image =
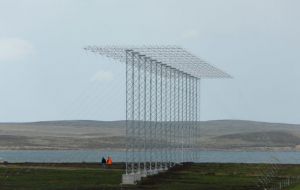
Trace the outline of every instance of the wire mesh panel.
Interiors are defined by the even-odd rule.
[[[167,169],[169,162],[168,164],[169,156],[169,143],[170,145],[169,136],[169,120],[170,116],[169,109],[169,97],[170,95],[168,86],[169,82],[169,71],[168,73],[169,68],[170,67],[166,66],[164,68],[164,78],[165,76],[164,83],[164,113],[165,111],[164,118],[164,135],[165,139],[164,154],[164,158],[165,166]]]
[[[159,169],[163,168],[162,167],[162,153],[161,151],[163,143],[162,140],[163,140],[161,132],[162,132],[162,67],[160,63],[156,63],[157,69],[157,78],[156,82],[157,90],[156,89],[157,95],[157,111],[156,130],[156,138],[155,142],[156,146],[156,163],[157,163],[156,167]]]
[[[213,66],[202,59],[196,56],[184,49],[180,47],[174,46],[139,46],[141,47],[133,46],[88,46],[83,49],[118,60],[122,62],[126,62],[126,58],[125,51],[128,50],[134,51],[151,58],[152,59],[167,65],[178,70],[188,74],[197,78],[230,78],[230,75]]]
[[[146,104],[145,111],[145,130],[146,128],[145,135],[145,148],[146,146],[145,154],[146,172],[151,168],[150,156],[151,152],[150,149],[151,151],[150,137],[151,125],[151,98],[150,87],[151,89],[150,77],[151,73],[150,72],[151,68],[150,70],[151,65],[150,60],[149,58],[145,58],[145,68],[146,72],[145,81],[144,81],[146,86],[145,87],[145,96],[144,94]]]
[[[177,103],[176,101],[177,107],[177,112],[176,129],[176,151],[177,159],[176,157],[177,163],[181,162],[180,155],[181,154],[177,154],[181,151],[181,135],[180,131],[181,129],[182,113],[181,115],[182,107],[182,88],[181,77],[181,73],[180,71],[176,71],[177,75],[177,94],[176,92],[177,98]]]
[[[132,77],[134,74],[134,65],[132,60],[131,51],[126,51],[126,137],[127,141],[126,146],[126,175],[129,171],[134,172],[133,169],[132,160],[129,158],[133,155],[129,155],[133,150],[133,143],[132,145],[133,135],[132,127],[134,124],[134,116],[132,110],[134,110],[133,106],[134,102],[132,93],[134,90],[134,84],[133,86],[134,77]]]
[[[137,54],[133,51],[131,54],[132,59],[133,69],[132,78],[133,76],[132,84],[133,88],[132,92],[133,100],[132,104],[133,110],[132,108],[133,122],[131,127],[132,129],[132,161],[133,173],[138,172],[139,163],[138,156],[139,147],[138,140],[139,136],[138,132],[139,128],[139,114],[140,116],[139,109],[139,91],[140,67]]]
[[[146,167],[146,146],[147,142],[146,140],[147,136],[146,125],[147,112],[146,107],[147,104],[146,99],[146,87],[147,81],[146,83],[147,77],[147,63],[145,57],[141,55],[137,55],[139,56],[140,71],[140,75],[139,84],[140,82],[139,88],[140,94],[139,92],[140,108],[139,119],[140,123],[139,127],[140,129],[140,133],[139,137],[140,141],[140,146],[141,148],[139,154],[139,159],[141,167],[140,172],[146,172],[147,168]]]

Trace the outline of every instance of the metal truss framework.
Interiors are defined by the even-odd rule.
[[[165,170],[181,162],[192,162],[198,160],[197,148],[199,133],[198,123],[200,119],[200,80],[204,78],[231,78],[228,74],[212,66],[183,49],[179,47],[170,46],[154,47],[124,47],[108,46],[104,47],[90,46],[83,49],[100,54],[126,63],[126,135],[127,139],[126,152],[126,175],[139,176],[132,181],[139,180],[139,177],[156,173],[161,170]]]

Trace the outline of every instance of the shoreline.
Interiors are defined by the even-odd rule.
[[[287,148],[258,148],[238,149],[227,149],[217,148],[213,149],[209,148],[205,149],[198,149],[199,152],[300,152],[300,150],[299,149]],[[47,149],[32,149],[28,148],[28,149],[17,148],[15,149],[0,149],[0,152],[11,151],[11,152],[24,151],[32,151],[36,152],[41,151],[56,151],[60,152],[65,151],[102,151],[121,152],[126,152],[126,149],[121,149],[123,148],[118,149],[112,148],[106,148],[92,149],[94,148],[88,149],[53,149],[55,148]]]

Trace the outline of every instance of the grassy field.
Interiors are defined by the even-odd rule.
[[[109,168],[103,168],[98,164],[83,164],[5,164],[0,165],[0,190],[59,190],[89,190],[112,189],[126,189],[131,190],[146,189],[169,190],[194,190],[198,189],[205,190],[256,190],[260,189],[256,185],[260,177],[270,173],[275,166],[263,164],[187,164],[173,168],[169,171],[158,175],[149,177],[143,180],[138,184],[134,186],[120,186],[121,180],[121,176],[124,170],[123,164],[116,164]],[[300,165],[278,165],[276,168],[276,178],[272,178],[269,184],[275,186],[281,182],[291,177],[300,176]],[[300,184],[298,182],[284,189],[296,190],[300,190]]]
[[[186,164],[186,165],[173,169],[169,172],[164,173],[157,176],[153,176],[142,181],[142,182],[136,186],[143,189],[150,188],[148,189],[169,190],[181,190],[179,189],[192,190],[196,189],[207,190],[252,190],[262,189],[256,186],[261,176],[264,176],[272,171],[273,165],[257,164]],[[279,186],[279,183],[290,177],[295,177],[300,175],[300,165],[281,165],[277,167],[277,177],[272,179],[269,184],[271,186]]]
[[[76,190],[99,189],[119,189],[119,185],[121,181],[121,175],[124,170],[122,165],[115,165],[110,168],[104,169],[98,164],[45,164],[47,165],[39,164],[34,164],[12,165],[14,164],[0,167],[0,190],[10,190],[14,189],[21,190],[57,190],[67,190],[72,189]]]
[[[292,187],[291,186],[290,190],[300,190],[300,185],[297,185]]]

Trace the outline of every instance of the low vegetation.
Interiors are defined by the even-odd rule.
[[[266,187],[275,187],[288,179],[293,181],[292,185],[281,189],[300,190],[300,184],[297,176],[300,176],[300,165],[284,165],[258,164],[196,164],[188,163],[175,167],[168,171],[154,176],[149,177],[144,179],[136,185],[124,186],[120,185],[121,181],[121,177],[124,170],[123,164],[115,164],[109,168],[104,168],[100,165],[91,163],[87,164],[83,163],[73,164],[4,164],[0,165],[0,190],[75,190],[125,189],[130,190],[146,189],[167,190],[191,190],[195,189],[208,190],[258,190],[263,188],[258,186],[258,182],[264,176],[272,174]],[[275,166],[276,168],[276,174],[272,173]]]

